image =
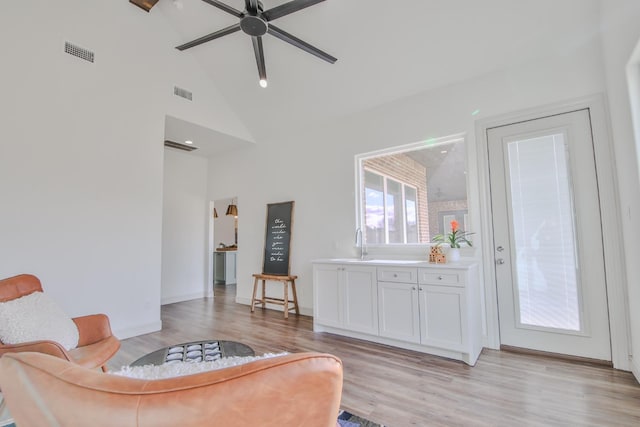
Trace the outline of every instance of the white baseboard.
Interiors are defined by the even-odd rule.
[[[308,316],[313,316],[313,312],[312,308],[299,306],[300,314]],[[236,297],[236,303],[245,305],[250,306],[251,304],[251,298]],[[267,304],[267,309],[271,309],[277,311],[283,311],[284,307],[276,306],[271,304]]]
[[[185,294],[181,295],[166,297],[161,297],[161,305],[171,304],[174,303],[203,298],[207,296],[204,292],[199,292],[197,293]]]
[[[632,372],[637,381],[640,383],[640,367],[638,363],[640,359],[640,358],[633,358],[630,360],[631,370]]]
[[[149,333],[160,331],[162,328],[162,321],[158,321],[149,324],[141,325],[129,328],[118,329],[113,331],[114,335],[119,339],[124,339],[133,337]]]

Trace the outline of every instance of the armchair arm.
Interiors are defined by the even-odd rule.
[[[59,344],[53,341],[46,341],[35,341],[17,344],[0,344],[0,356],[1,356],[7,353],[32,352],[44,353],[63,359],[70,361],[72,360],[66,350]]]
[[[79,332],[79,336],[78,347],[82,347],[88,345],[93,344],[112,336],[112,333],[109,320],[107,316],[103,314],[94,314],[92,315],[83,316],[71,319],[75,322]]]

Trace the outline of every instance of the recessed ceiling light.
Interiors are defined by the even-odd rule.
[[[266,88],[268,84],[266,79],[260,79],[259,84],[262,88]]]
[[[185,144],[189,144],[189,145],[193,144],[193,141],[189,140],[187,140],[186,139]]]
[[[445,154],[449,151],[446,150],[441,150],[441,154]]]

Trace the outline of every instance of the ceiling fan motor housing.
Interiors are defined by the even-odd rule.
[[[240,27],[243,32],[251,36],[262,36],[266,34],[268,29],[268,24],[261,16],[256,14],[251,14],[250,12],[241,19],[240,23]]]
[[[257,3],[257,10],[251,10],[252,8],[248,4],[243,16],[240,21],[240,27],[243,32],[251,36],[262,36],[266,34],[268,29],[268,22],[262,17],[263,5],[259,0]]]

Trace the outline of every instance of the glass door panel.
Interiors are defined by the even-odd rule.
[[[533,326],[581,331],[580,304],[580,295],[576,261],[577,255],[572,195],[566,140],[562,133],[515,141],[507,144],[509,163],[510,205],[515,248],[516,280],[514,280],[514,294],[517,311],[517,321],[521,327]]]

